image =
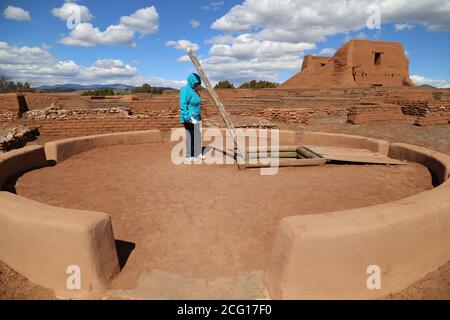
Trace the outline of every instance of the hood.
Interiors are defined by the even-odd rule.
[[[194,85],[198,83],[202,83],[201,79],[199,75],[195,73],[191,73],[188,78],[187,81],[188,85],[192,88],[194,88]]]

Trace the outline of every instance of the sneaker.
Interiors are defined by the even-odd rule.
[[[191,164],[194,160],[196,158],[192,157],[189,157],[184,159],[184,164]]]
[[[195,158],[199,160],[206,160],[207,158],[207,157],[201,154],[195,157]]]

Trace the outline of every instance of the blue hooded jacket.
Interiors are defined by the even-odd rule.
[[[194,85],[198,83],[201,84],[201,77],[197,74],[193,73],[189,75],[187,81],[187,85],[182,88],[180,92],[180,123],[184,123],[190,120],[192,116],[196,120],[201,121],[201,113],[200,104],[201,100],[199,95],[194,91]]]

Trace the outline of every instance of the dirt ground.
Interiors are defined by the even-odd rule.
[[[11,269],[6,265],[0,261],[0,300],[51,300],[55,299],[53,291],[49,289],[44,288],[29,281],[25,278]]]
[[[263,269],[267,263],[277,223],[283,217],[301,214],[312,214],[373,205],[406,197],[431,188],[431,176],[423,166],[413,163],[403,166],[363,165],[328,165],[324,167],[284,168],[275,176],[261,176],[258,170],[239,171],[235,166],[219,165],[173,165],[170,160],[171,143],[159,145],[117,146],[88,151],[56,166],[33,171],[22,176],[16,184],[17,194],[56,206],[107,212],[112,218],[115,237],[135,246],[118,278],[113,283],[111,290],[132,289],[137,285],[140,275],[157,270],[183,277],[208,280],[249,274]],[[436,297],[436,287],[443,289],[448,288],[448,273],[437,270],[445,277],[432,277],[420,285],[392,297],[393,298]],[[48,293],[31,285],[20,294],[0,292],[0,298],[49,298]],[[20,276],[11,276],[10,271],[3,265],[0,279],[6,288],[20,287],[23,282]]]
[[[428,274],[420,280],[398,293],[389,295],[386,299],[405,300],[415,299],[416,300],[428,300],[432,299],[437,300],[450,300],[450,261],[449,261],[438,269]]]

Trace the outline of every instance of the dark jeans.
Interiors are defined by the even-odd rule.
[[[186,132],[185,146],[186,148],[186,158],[190,157],[194,157],[198,156],[202,154],[202,138],[200,128],[200,124],[193,124],[185,121],[184,125]]]

